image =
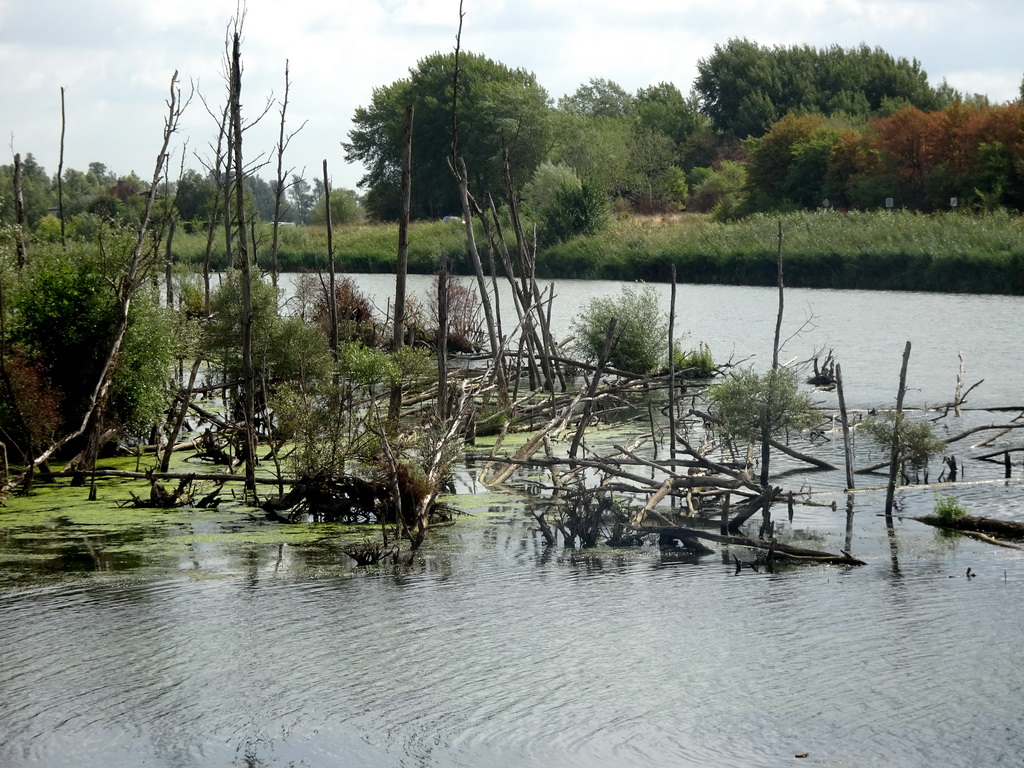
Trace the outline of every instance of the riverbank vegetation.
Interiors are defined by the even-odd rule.
[[[799,212],[775,215],[757,214],[732,222],[715,221],[710,215],[688,214],[653,216],[622,215],[598,232],[539,249],[535,267],[540,278],[669,281],[673,265],[681,282],[767,286],[774,284],[775,232],[782,221],[786,254],[786,281],[790,287],[983,293],[1024,295],[1024,218],[1002,210],[986,216],[957,213],[923,214],[904,210],[877,213]],[[335,228],[333,235],[336,262],[341,272],[394,273],[397,224],[365,224]],[[454,273],[470,274],[464,228],[454,223],[412,222],[409,231],[409,272],[434,274],[443,258]],[[315,271],[326,267],[326,227],[283,228],[278,257],[281,271]],[[175,235],[173,252],[177,262],[186,268],[201,266],[207,240],[202,234]],[[212,265],[219,269],[226,264],[223,249],[215,246]],[[257,260],[269,271],[269,262],[257,252]],[[504,267],[495,259],[499,274]]]

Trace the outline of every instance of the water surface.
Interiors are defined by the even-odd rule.
[[[284,531],[231,504],[211,511],[133,512],[115,525],[40,493],[34,511],[0,510],[0,766],[474,766],[852,766],[1021,765],[1024,741],[1024,553],[938,532],[908,518],[932,511],[936,489],[910,486],[898,492],[899,515],[891,532],[885,527],[878,476],[859,477],[850,518],[841,472],[811,472],[779,458],[780,485],[814,491],[815,506],[797,505],[793,519],[777,519],[785,536],[828,551],[847,549],[868,563],[862,567],[805,566],[736,572],[735,557],[749,564],[754,554],[736,549],[698,558],[656,549],[569,551],[545,547],[527,510],[539,500],[521,492],[484,492],[470,467],[458,472],[456,504],[469,514],[436,531],[411,565],[356,569],[341,548],[352,535],[342,527]],[[786,345],[800,359],[816,346],[835,347],[856,407],[886,407],[894,399],[904,341],[913,342],[910,397],[920,405],[952,397],[959,348],[965,350],[969,381],[985,378],[977,404],[1018,404],[1024,363],[1019,353],[1021,298],[789,290],[787,324],[800,326],[802,305],[815,324]],[[679,312],[693,342],[708,342],[716,355],[769,359],[777,295],[771,290],[681,286]],[[1021,464],[1006,481],[1001,465],[976,461],[983,449],[964,445],[961,481],[941,487],[974,513],[1023,520]],[[566,281],[557,288],[578,306],[597,291],[617,292],[618,285]],[[971,410],[936,424],[944,434],[1005,417]],[[836,434],[825,434],[807,449],[841,463]],[[858,460],[867,463],[877,450],[858,439]],[[1012,433],[996,444],[1011,448],[1023,439]],[[104,487],[105,515],[117,490]]]

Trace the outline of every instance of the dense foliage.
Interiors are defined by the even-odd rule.
[[[930,86],[926,74],[916,60],[896,59],[881,49],[863,45],[850,50],[835,46],[821,50],[808,46],[766,47],[745,39],[733,39],[723,46],[716,45],[713,55],[698,62],[698,75],[694,87],[700,96],[703,108],[717,130],[736,139],[764,135],[773,123],[790,113],[844,114],[850,117],[860,118],[908,105],[924,109],[935,109],[942,106],[949,95]]]
[[[616,324],[608,360],[612,367],[634,373],[647,373],[663,367],[667,358],[667,320],[659,305],[657,294],[651,286],[624,286],[618,297],[594,297],[574,320],[571,327],[577,349],[582,359],[597,362],[604,347],[611,321],[614,317]]]
[[[428,220],[461,213],[461,203],[449,163],[456,134],[458,154],[465,159],[472,193],[483,201],[489,193],[500,203],[506,194],[501,155],[507,149],[514,184],[527,200],[553,166],[569,174],[617,211],[639,213],[712,212],[723,221],[757,212],[803,210],[826,206],[848,210],[906,209],[923,211],[962,210],[1024,209],[1024,109],[1019,102],[992,106],[984,96],[958,93],[944,83],[932,85],[918,63],[869,47],[763,46],[747,39],[732,39],[701,61],[688,96],[673,83],[661,82],[630,93],[611,79],[593,78],[553,103],[533,74],[472,53],[460,53],[457,98],[454,53],[435,53],[420,60],[407,77],[377,88],[368,105],[357,108],[344,146],[349,160],[365,165],[360,194],[342,189],[332,191],[332,222],[339,227],[357,222],[366,214],[380,222],[397,219],[405,105],[415,107],[413,138],[413,217]],[[63,200],[58,200],[56,181],[28,153],[20,164],[27,223],[38,239],[58,240],[62,229],[50,216],[62,207],[69,236],[94,237],[98,219],[137,224],[146,184],[133,175],[115,176],[101,163],[91,163],[88,171],[63,170]],[[187,232],[202,231],[224,204],[215,173],[187,170],[160,193]],[[282,185],[280,221],[300,224],[325,222],[324,181],[293,174]],[[553,243],[572,238],[565,224],[578,219],[580,196],[568,194],[558,207],[527,204],[542,242]],[[247,174],[245,204],[252,217],[267,223],[274,219],[277,182]],[[14,220],[12,195],[4,194],[0,214],[7,223]],[[2,188],[12,189],[13,165],[0,166]]]
[[[449,161],[452,148],[452,107],[455,76],[455,54],[435,54],[421,60],[406,78],[375,90],[370,106],[357,108],[345,147],[348,160],[361,162],[368,170],[360,185],[367,187],[366,207],[377,219],[392,220],[398,219],[403,130],[406,105],[414,106],[412,156],[413,215],[418,218],[437,218],[462,212]],[[458,127],[458,154],[464,158],[473,188],[502,198],[502,151],[507,148],[514,178],[522,185],[543,159],[548,135],[548,95],[531,73],[509,68],[480,55],[465,52],[459,56]]]
[[[55,436],[74,430],[81,423],[108,355],[118,315],[118,298],[113,288],[118,249],[125,247],[125,240],[112,231],[107,233],[107,253],[81,245],[69,250],[38,247],[27,267],[2,275],[3,359],[0,363],[0,425],[13,456],[31,454]],[[168,312],[160,307],[154,291],[140,291],[130,306],[128,327],[117,360],[104,425],[125,439],[146,435],[165,407],[167,385],[177,346],[174,324]]]
[[[725,433],[736,439],[758,443],[770,437],[780,436],[787,430],[807,429],[819,423],[821,417],[809,395],[799,390],[799,382],[794,372],[783,365],[764,373],[758,373],[750,369],[742,369],[731,374],[713,388],[710,393],[714,415],[721,423]]]

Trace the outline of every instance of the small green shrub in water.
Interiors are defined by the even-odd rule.
[[[936,496],[935,511],[935,515],[941,520],[946,523],[952,523],[964,517],[967,513],[955,497],[947,496]]]
[[[660,368],[665,358],[664,341],[667,336],[667,320],[659,308],[658,296],[652,286],[633,287],[626,285],[618,297],[594,297],[572,323],[572,331],[576,338],[577,349],[584,359],[597,361],[603,348],[609,324],[612,318],[618,319],[609,363],[615,368],[633,373],[643,374]]]
[[[926,470],[931,457],[942,453],[946,444],[936,436],[930,423],[923,421],[910,421],[905,414],[899,414],[899,453],[914,471]],[[888,412],[881,416],[866,420],[863,425],[874,442],[883,449],[891,448],[893,439],[893,432],[898,419],[894,412]]]
[[[709,348],[702,342],[698,348],[684,352],[677,347],[674,355],[675,371],[683,373],[686,377],[696,379],[704,379],[713,377],[717,371],[717,368]]]

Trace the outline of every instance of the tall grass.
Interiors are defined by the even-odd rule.
[[[542,252],[537,269],[543,276],[660,281],[668,280],[674,263],[679,279],[688,282],[763,285],[774,285],[778,226],[782,222],[785,284],[795,287],[850,288],[1024,294],[1024,218],[1001,212],[983,216],[949,213],[926,215],[903,211],[871,213],[801,212],[777,216],[757,215],[732,223],[713,222],[709,217],[685,215],[668,222],[656,219],[619,221],[599,236],[577,239]]]
[[[393,272],[396,264],[398,240],[397,226],[393,224],[363,224],[335,228],[332,234],[336,266],[342,272]],[[429,274],[437,271],[442,257],[448,261],[450,270],[462,271],[468,263],[464,228],[457,223],[427,222],[413,222],[409,232],[409,268],[411,272]],[[285,226],[279,230],[278,264],[281,271],[290,272],[325,269],[327,265],[327,229],[322,226],[298,227]],[[206,245],[206,235],[201,233],[175,235],[172,251],[177,262],[198,266],[202,264]],[[260,267],[269,271],[271,236],[269,227],[257,228],[255,258]],[[224,238],[219,234],[214,241],[212,265],[217,269],[224,269],[226,265]]]
[[[759,215],[724,224],[702,215],[686,214],[673,217],[623,217],[597,235],[579,238],[543,250],[538,256],[539,277],[667,281],[675,264],[678,279],[684,282],[759,285],[774,285],[778,224],[782,222],[785,283],[793,287],[843,288],[1013,294],[1024,295],[1024,218],[1001,211],[983,216],[958,213],[922,214],[905,211],[864,213],[800,212],[777,216]],[[393,223],[340,227],[333,233],[336,262],[342,272],[393,272],[397,250],[397,228]],[[463,226],[455,223],[417,222],[410,227],[410,272],[434,273],[443,255],[453,272],[469,271]],[[282,228],[279,262],[283,271],[325,268],[327,249],[325,228]],[[177,235],[173,249],[179,261],[201,264],[205,236]],[[270,236],[268,231],[257,237],[257,260],[268,269]],[[224,267],[223,239],[218,237],[216,267]]]

